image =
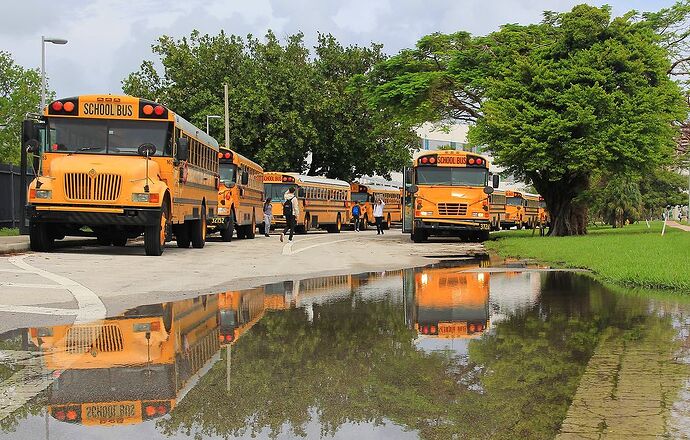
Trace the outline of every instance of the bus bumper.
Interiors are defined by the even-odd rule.
[[[463,221],[451,222],[445,221],[438,219],[423,219],[425,220],[415,219],[415,229],[424,230],[433,233],[448,233],[472,231],[490,231],[490,220],[484,220]]]
[[[55,223],[85,225],[143,226],[154,225],[160,223],[160,208],[129,208],[125,207],[111,208],[90,207],[84,206],[75,207],[31,205],[26,205],[26,216],[32,223]]]

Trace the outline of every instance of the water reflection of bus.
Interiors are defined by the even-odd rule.
[[[116,318],[110,318],[94,324],[47,327],[29,329],[30,340],[45,353],[45,365],[55,379],[48,394],[48,412],[54,418],[62,422],[87,425],[100,425],[133,424],[159,417],[168,413],[174,408],[178,394],[189,381],[218,350],[218,307],[216,295],[171,303],[137,307]]]
[[[230,291],[222,293],[218,295],[219,316],[219,326],[220,328],[219,339],[220,344],[229,344],[235,341],[261,319],[266,308],[264,287],[257,288],[240,291]]]
[[[463,272],[461,268],[444,268],[440,267],[406,271],[404,283],[412,288],[414,299],[408,302],[406,307],[409,325],[415,329],[421,337],[450,338],[470,338],[479,336],[490,326],[489,309],[489,273]]]

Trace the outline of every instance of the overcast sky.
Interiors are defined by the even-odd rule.
[[[121,93],[121,81],[128,73],[137,70],[143,59],[154,59],[150,46],[161,35],[184,36],[194,29],[213,35],[223,29],[228,33],[262,35],[270,28],[280,37],[302,30],[308,44],[313,45],[317,31],[330,32],[345,44],[383,43],[386,51],[392,54],[415,43],[419,37],[436,31],[447,32],[466,30],[476,34],[487,34],[507,22],[528,23],[540,21],[542,10],[566,11],[583,0],[288,0],[92,0],[0,0],[0,50],[9,51],[17,62],[25,67],[40,67],[40,36],[67,38],[69,42],[66,46],[47,45],[47,70],[50,86],[61,97],[90,93]],[[672,5],[676,0],[589,0],[590,4],[611,4],[617,16],[631,9],[655,10]]]

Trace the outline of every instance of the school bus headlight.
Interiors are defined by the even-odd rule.
[[[52,190],[36,190],[35,193],[35,198],[40,199],[48,199],[52,198]]]
[[[484,213],[482,212],[473,212],[472,215],[474,217],[483,217],[484,215]]]
[[[137,323],[133,324],[133,332],[140,333],[138,332],[143,332],[160,331],[160,322],[153,321],[155,322],[145,323]]]
[[[433,211],[421,211],[421,215],[424,216],[431,216],[433,215]]]
[[[159,194],[155,193],[132,193],[132,200],[133,202],[144,203],[158,203],[159,201]]]

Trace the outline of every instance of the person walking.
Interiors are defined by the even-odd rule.
[[[296,190],[294,186],[288,189],[285,194],[285,200],[283,204],[283,214],[286,220],[286,226],[280,236],[280,241],[283,242],[285,234],[289,231],[289,241],[292,241],[296,224],[296,220],[299,215],[299,206],[297,197],[295,193]]]
[[[273,216],[271,199],[269,196],[265,201],[263,206],[264,222],[264,233],[265,237],[270,237],[270,228],[272,221]]]
[[[375,218],[376,225],[377,231],[377,235],[384,234],[383,230],[383,226],[382,224],[384,213],[383,214],[385,204],[381,198],[378,198],[373,208],[373,214]]]
[[[356,202],[352,208],[352,214],[354,222],[354,228],[355,232],[359,232],[360,217],[361,213],[361,208],[359,204],[359,202]]]

